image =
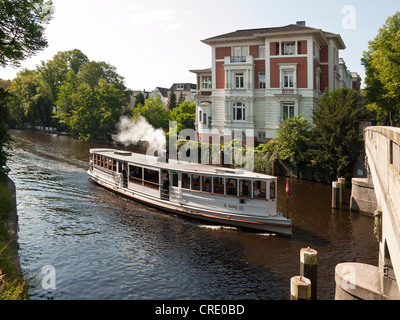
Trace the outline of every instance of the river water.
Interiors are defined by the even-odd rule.
[[[329,185],[291,179],[290,186],[293,196],[290,201],[290,216],[293,222],[293,236],[289,238],[266,233],[261,234],[242,231],[234,228],[216,226],[164,213],[116,195],[90,182],[87,173],[89,148],[102,145],[78,142],[67,136],[19,131],[10,131],[14,141],[13,156],[9,163],[11,169],[10,176],[16,184],[19,221],[19,251],[22,270],[29,279],[29,294],[31,299],[132,299],[194,299],[221,300],[240,299],[285,300],[290,298],[290,278],[299,274],[299,253],[302,248],[310,247],[318,251],[318,299],[334,299],[335,289],[334,271],[336,264],[344,262],[360,262],[378,265],[378,245],[373,233],[373,219],[368,216],[352,212],[345,206],[340,210],[331,210],[331,189]],[[278,185],[279,211],[286,213],[285,178],[280,177]],[[55,273],[40,273],[50,265]]]

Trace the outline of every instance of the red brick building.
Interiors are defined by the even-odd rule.
[[[197,75],[197,93],[196,97],[197,113],[196,127],[202,140],[213,129],[212,133],[222,135],[230,130],[241,129],[253,136],[256,142],[264,142],[276,137],[276,130],[280,122],[285,118],[302,114],[311,121],[313,112],[316,108],[319,97],[326,90],[334,90],[341,87],[352,87],[352,77],[359,84],[359,77],[347,70],[343,60],[339,58],[339,51],[346,48],[340,35],[305,26],[304,22],[281,27],[240,30],[201,41],[211,47],[212,55],[212,67],[204,70],[190,70]]]

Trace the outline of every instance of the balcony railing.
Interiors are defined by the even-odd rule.
[[[238,63],[254,63],[254,57],[252,56],[228,56],[226,57],[225,58],[225,64]]]
[[[296,93],[295,89],[282,89],[282,94],[285,95],[289,95],[296,94]]]
[[[231,56],[231,60],[230,58],[231,63],[235,63],[246,62],[247,60],[246,56]]]

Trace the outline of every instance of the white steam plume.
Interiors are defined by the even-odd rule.
[[[166,146],[166,138],[164,133],[162,129],[156,129],[147,122],[144,118],[140,118],[139,120],[133,121],[126,116],[122,116],[119,121],[117,125],[118,133],[112,136],[113,140],[126,146],[137,143],[140,141],[144,141],[148,142],[150,147],[147,151],[147,155],[154,155],[154,152],[157,151],[159,155],[164,154]]]

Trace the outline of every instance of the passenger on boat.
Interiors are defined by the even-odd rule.
[[[128,187],[128,179],[127,166],[128,165],[124,164],[122,173],[123,175],[123,187],[126,188]]]
[[[162,183],[162,189],[163,187],[162,194],[162,198],[165,200],[169,200],[169,188],[170,184],[169,179],[168,172],[163,172]]]

